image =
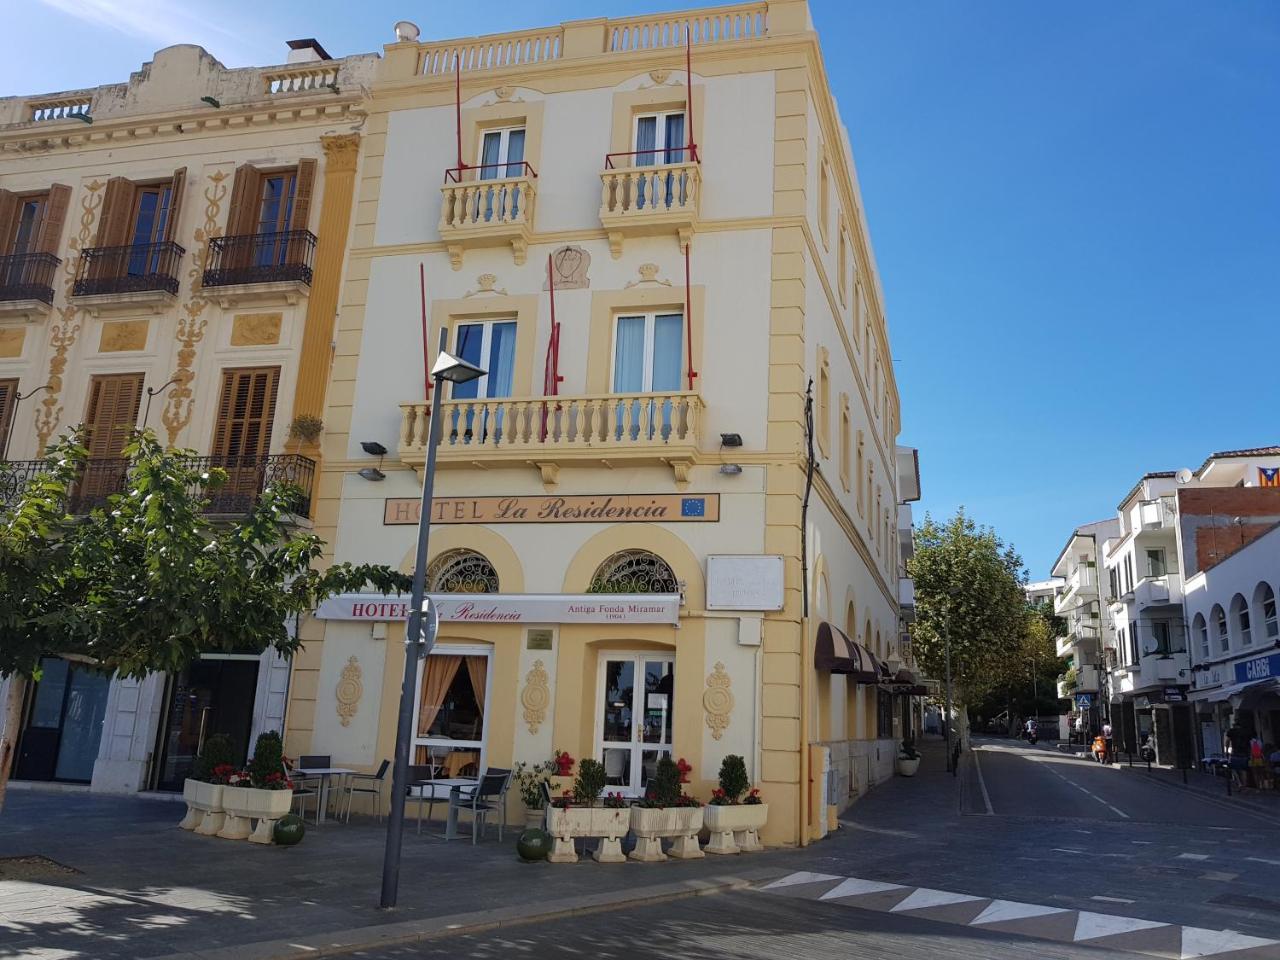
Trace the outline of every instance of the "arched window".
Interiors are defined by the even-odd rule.
[[[856,639],[857,635],[856,614],[856,609],[854,601],[850,601],[847,606],[844,630],[847,636],[852,639]]]
[[[663,559],[646,550],[625,550],[611,555],[597,568],[588,588],[589,593],[645,594],[669,594],[680,593],[680,586],[673,571]]]
[[[429,593],[499,593],[499,581],[496,571],[488,559],[477,551],[462,548],[442,552],[428,567],[426,576]]]
[[[1193,622],[1193,631],[1200,644],[1201,656],[1202,660],[1207,660],[1210,656],[1210,643],[1208,630],[1204,616],[1197,612]]]
[[[1259,583],[1254,592],[1254,606],[1261,621],[1264,633],[1264,638],[1268,641],[1275,641],[1280,638],[1280,625],[1277,621],[1277,606],[1275,592],[1269,583]]]
[[[1215,605],[1211,612],[1211,619],[1221,652],[1226,653],[1230,650],[1229,633],[1226,615],[1220,605]]]
[[[1231,600],[1232,619],[1237,630],[1241,646],[1250,646],[1252,643],[1251,626],[1249,608],[1242,594],[1236,594]]]

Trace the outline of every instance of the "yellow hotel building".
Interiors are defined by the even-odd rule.
[[[266,481],[287,477],[311,488],[319,459],[314,434],[290,428],[322,415],[335,315],[352,212],[365,90],[378,60],[374,55],[332,61],[314,41],[294,41],[286,63],[268,68],[227,69],[199,46],[164,48],[124,82],[90,89],[0,99],[0,460],[0,498],[40,468],[45,445],[82,423],[92,458],[70,508],[81,511],[101,502],[122,483],[120,453],[131,429],[145,422],[168,444],[191,448],[233,478],[210,507],[219,516],[242,514]],[[19,780],[83,783],[102,791],[180,790],[203,736],[223,731],[245,750],[258,731],[282,727],[290,665],[275,656],[230,656],[203,659],[175,677],[158,673],[142,681],[109,679],[51,657],[38,684],[28,686],[13,775]],[[309,502],[295,522],[309,525]]]
[[[603,760],[611,790],[638,795],[663,752],[689,761],[691,793],[708,798],[724,755],[741,754],[770,807],[765,842],[791,845],[824,835],[834,812],[893,771],[897,741],[917,723],[918,688],[902,646],[900,502],[919,496],[914,451],[896,447],[900,410],[880,289],[850,151],[805,0],[775,0],[656,16],[571,21],[541,30],[423,43],[414,24],[400,23],[372,78],[363,122],[351,243],[338,308],[314,517],[336,560],[380,562],[411,570],[428,429],[424,360],[440,339],[488,372],[445,396],[428,579],[444,616],[435,650],[420,663],[412,762],[449,776],[550,758],[554,750]],[[404,650],[404,601],[374,596],[333,597],[302,628],[306,646],[293,662],[286,722],[287,753],[329,755],[335,765],[374,769],[392,754]],[[805,404],[812,383],[812,471]]]

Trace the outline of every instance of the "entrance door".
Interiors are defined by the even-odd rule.
[[[91,779],[98,751],[110,680],[106,675],[89,671],[61,658],[43,658],[41,679],[35,684],[16,760],[15,778],[30,780],[53,780],[88,783]]]
[[[192,664],[171,681],[171,693],[167,720],[160,734],[162,759],[158,769],[156,789],[164,791],[181,791],[184,779],[189,776],[202,746],[209,736],[222,733],[231,739],[234,758],[242,763],[248,755],[260,661],[257,656],[231,659],[201,659]]]
[[[642,795],[646,782],[654,776],[658,760],[672,751],[674,692],[674,657],[662,654],[609,654],[601,656],[597,689],[597,755],[605,766],[607,789],[635,796]]]

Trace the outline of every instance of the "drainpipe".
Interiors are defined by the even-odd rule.
[[[815,466],[813,446],[813,416],[812,377],[807,383],[805,404],[806,478],[804,495],[802,501],[801,549],[802,583],[801,656],[802,660],[800,680],[801,722],[800,787],[802,795],[801,816],[800,846],[805,847],[809,844],[810,812],[810,792],[809,679],[811,664],[808,640],[809,610],[809,589],[807,555],[807,516]]]

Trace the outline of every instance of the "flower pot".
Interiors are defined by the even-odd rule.
[[[737,804],[733,805],[710,805],[706,807],[705,822],[711,836],[705,849],[706,853],[726,855],[741,852],[756,852],[763,849],[759,839],[759,832],[767,822],[768,804]]]
[[[217,835],[226,839],[246,839],[265,844],[271,843],[275,821],[288,813],[292,805],[293,796],[291,790],[270,790],[229,786],[224,788],[222,801],[226,816],[224,825]],[[257,829],[253,830],[251,824],[253,820],[258,820]]]
[[[214,835],[222,828],[224,818],[222,800],[223,785],[208,783],[187,778],[184,782],[183,795],[188,807],[187,814],[178,826],[203,835]]]
[[[910,777],[915,776],[918,771],[920,764],[920,758],[909,758],[899,757],[896,762],[896,769],[898,774],[905,777]]]
[[[634,806],[631,810],[630,828],[637,838],[635,847],[630,854],[631,859],[643,862],[658,862],[666,859],[668,854],[663,852],[661,839],[668,838],[673,840],[669,855],[682,859],[700,858],[704,855],[697,842],[697,834],[702,828],[704,820],[704,807],[643,808]]]
[[[620,841],[630,827],[630,812],[627,808],[577,807],[560,808],[550,807],[546,811],[546,830],[554,839],[554,845],[548,860],[555,863],[576,862],[577,857],[573,842],[576,837],[599,837],[600,841],[592,855],[597,862],[624,862]]]
[[[544,826],[545,818],[544,808],[534,808],[524,807],[524,824],[526,829],[540,829]]]

